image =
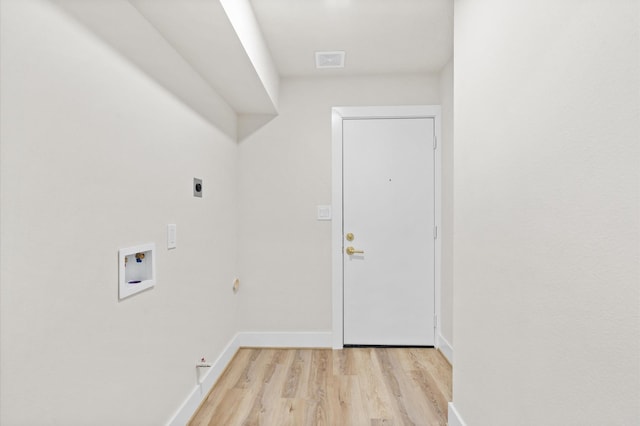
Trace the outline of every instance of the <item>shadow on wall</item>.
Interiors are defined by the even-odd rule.
[[[277,114],[243,114],[238,116],[237,131],[237,139],[239,143],[277,117]]]

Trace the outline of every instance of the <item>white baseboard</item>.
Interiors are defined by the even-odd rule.
[[[239,348],[236,335],[231,340],[202,379],[200,384],[196,386],[181,406],[173,417],[167,424],[169,426],[185,426],[189,420],[199,407],[202,402],[206,397],[215,383],[221,375]]]
[[[451,426],[466,426],[466,424],[456,409],[453,403],[454,402],[449,402],[448,407],[448,425]]]
[[[450,343],[439,333],[437,334],[436,345],[437,347],[449,362],[453,366],[453,353],[454,355],[453,349]]]
[[[240,347],[280,347],[303,348],[331,348],[333,332],[241,332],[236,335]]]
[[[166,425],[171,426],[182,426],[186,425],[223,372],[239,348],[244,347],[280,347],[303,348],[331,348],[332,342],[332,332],[240,332],[233,337],[201,381],[192,391],[173,417]]]

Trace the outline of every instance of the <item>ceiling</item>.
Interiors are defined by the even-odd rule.
[[[453,0],[101,0],[51,0],[110,45],[137,67],[231,137],[243,137],[277,114],[279,77],[301,76],[360,75],[439,72],[452,56]],[[346,51],[345,68],[315,69],[315,51]]]
[[[452,56],[453,44],[453,0],[250,0],[263,35],[281,76],[362,75],[373,74],[438,72]],[[315,69],[315,51],[331,51],[346,50],[345,69]]]

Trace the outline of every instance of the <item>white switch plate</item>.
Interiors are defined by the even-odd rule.
[[[327,221],[332,219],[332,210],[330,205],[318,205],[317,208],[317,220],[322,220]]]
[[[167,247],[168,249],[172,249],[177,247],[177,229],[176,224],[168,224],[167,227]]]

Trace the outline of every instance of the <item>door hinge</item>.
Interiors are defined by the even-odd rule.
[[[433,233],[433,238],[436,239],[438,238],[438,227],[436,226],[434,226]]]
[[[434,315],[434,328],[437,328],[438,323],[438,319],[437,315]]]
[[[434,134],[433,147],[433,149],[436,150],[437,148],[437,138]]]

